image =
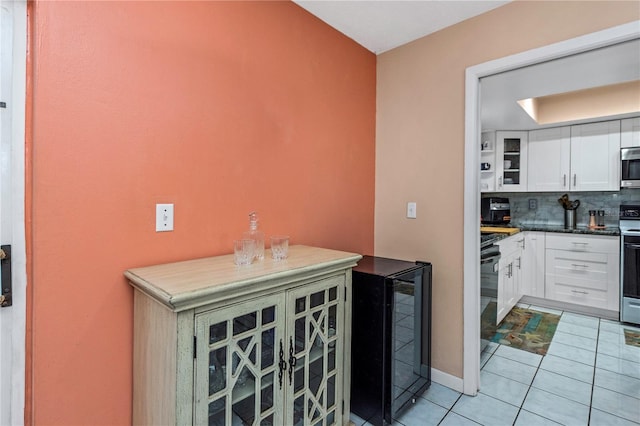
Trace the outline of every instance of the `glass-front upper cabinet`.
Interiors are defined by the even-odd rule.
[[[496,134],[496,192],[523,192],[527,190],[527,155],[528,131],[498,131]]]

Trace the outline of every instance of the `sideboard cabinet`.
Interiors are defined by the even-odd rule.
[[[361,255],[305,246],[291,246],[288,259],[274,262],[267,251],[263,261],[242,267],[234,265],[232,255],[201,259],[127,270],[125,274],[134,289],[133,417],[133,424],[214,425],[341,425],[349,423],[350,377],[350,342],[351,318],[348,301],[351,294],[351,270]]]

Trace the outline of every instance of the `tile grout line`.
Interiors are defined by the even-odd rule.
[[[593,369],[593,378],[592,382],[590,400],[589,407],[588,422],[588,426],[591,422],[591,416],[593,408],[593,399],[595,387],[595,379],[596,367],[598,360],[598,347],[600,335],[600,326],[601,322],[598,318],[598,325],[596,343],[596,348]]]

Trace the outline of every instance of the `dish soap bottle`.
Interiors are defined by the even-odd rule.
[[[255,252],[254,259],[259,260],[264,260],[264,234],[258,230],[258,218],[256,212],[251,212],[249,215],[249,222],[250,226],[249,231],[244,233],[244,238],[251,239],[255,240]]]

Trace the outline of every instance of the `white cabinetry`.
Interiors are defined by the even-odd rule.
[[[536,192],[549,191],[570,191],[571,161],[571,131],[569,126],[536,130],[529,132],[528,155],[528,190]]]
[[[571,126],[571,190],[578,191],[590,191],[619,190],[620,186],[620,120],[602,122]]]
[[[524,131],[498,131],[496,134],[496,191],[501,192],[523,192],[527,191],[527,146],[528,132]]]
[[[640,147],[640,116],[635,118],[625,119],[621,120],[621,148],[636,147]]]
[[[546,237],[545,282],[545,298],[553,300],[615,311],[619,311],[619,237],[547,233]]]
[[[521,234],[517,234],[496,243],[500,248],[501,257],[498,266],[499,273],[498,277],[497,306],[496,323],[498,324],[516,304],[522,296],[522,249],[524,245],[524,236]]]
[[[351,269],[362,256],[355,254],[303,246],[291,246],[288,261],[276,262],[266,253],[264,261],[245,267],[235,267],[232,255],[222,256],[129,270],[125,274],[134,288],[133,424],[166,425],[210,424],[348,424],[350,404],[350,312],[348,307],[351,291]]]
[[[540,298],[545,298],[544,286],[545,274],[545,232],[528,231],[524,233],[524,246],[522,256],[522,294],[525,296],[532,296]]]
[[[598,191],[619,189],[620,169],[619,155],[620,147],[620,120],[587,124],[535,130],[529,132],[528,153],[528,190],[537,192],[550,191]]]

